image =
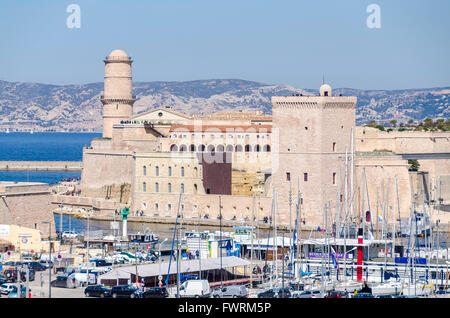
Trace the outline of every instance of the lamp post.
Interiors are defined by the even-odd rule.
[[[49,224],[49,265],[51,261],[51,222],[44,221],[43,224]],[[51,298],[51,266],[49,266],[49,296],[47,297]]]
[[[159,252],[158,256],[159,258],[159,277],[158,275],[159,281],[159,286],[162,287],[162,283],[161,266],[161,245],[168,240],[167,237],[165,240],[160,243],[159,244]]]

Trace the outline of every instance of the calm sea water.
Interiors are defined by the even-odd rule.
[[[101,137],[101,133],[19,133],[14,132],[12,133],[0,133],[0,161],[82,161],[82,150],[84,145],[89,145],[92,139],[97,137]],[[0,171],[0,181],[37,182],[54,183],[66,178],[80,177],[80,172],[34,172],[20,171],[10,172]]]

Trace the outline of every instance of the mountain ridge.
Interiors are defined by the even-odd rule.
[[[66,84],[62,85],[20,82],[11,82],[0,80],[0,130],[69,131],[101,131],[102,105],[99,99],[103,92],[103,82],[98,82],[83,84]],[[178,111],[190,114],[207,114],[218,111],[241,110],[261,110],[271,115],[271,96],[299,94],[308,95],[318,95],[318,89],[298,88],[283,84],[269,84],[239,79],[207,79],[206,80],[174,81],[133,82],[133,94],[137,99],[133,113],[141,113],[162,106],[170,106]],[[333,95],[358,96],[356,111],[357,124],[361,125],[371,121],[386,122],[393,119],[405,123],[409,120],[420,121],[428,117],[433,119],[450,117],[450,87],[434,87],[391,90],[366,90],[354,88],[333,88]]]

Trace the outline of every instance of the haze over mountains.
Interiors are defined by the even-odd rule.
[[[0,81],[0,130],[20,131],[32,129],[36,131],[102,131],[102,106],[100,99],[103,89],[103,82],[78,85],[55,85]],[[261,110],[268,114],[271,114],[271,96],[299,94],[308,95],[318,95],[318,89],[306,89],[296,88],[286,85],[274,85],[236,79],[212,79],[181,82],[133,82],[133,93],[137,99],[134,109],[136,114],[161,106],[171,106],[176,110],[190,114],[206,114],[218,111],[231,110]],[[387,122],[393,119],[405,123],[410,119],[420,121],[428,117],[435,119],[450,117],[450,86],[441,88],[432,88],[397,90],[364,90],[345,88],[333,89],[333,95],[358,96],[357,111],[357,124],[363,124],[373,120],[380,122]]]

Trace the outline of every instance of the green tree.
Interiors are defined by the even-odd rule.
[[[409,165],[410,163],[409,171],[418,171],[420,166],[420,165],[417,159],[409,159],[408,162]]]
[[[392,125],[395,127],[396,127],[397,121],[398,120],[391,120],[390,123]]]

